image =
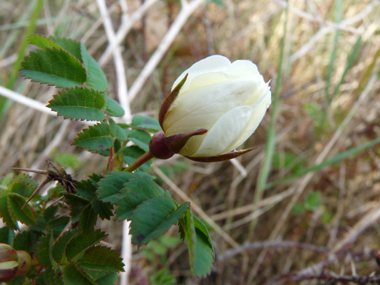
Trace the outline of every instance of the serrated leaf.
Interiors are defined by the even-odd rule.
[[[80,264],[81,267],[90,270],[99,271],[116,272],[123,271],[124,264],[122,262],[122,258],[115,252],[109,248],[97,246],[98,247],[92,247],[88,249],[85,253],[83,257],[83,263]]]
[[[158,121],[158,120],[148,116],[144,116],[136,115],[138,116],[134,116],[132,120],[132,126],[139,128],[142,128],[150,130],[159,131],[161,130],[161,127]]]
[[[21,182],[35,186],[34,187],[34,189],[38,187],[39,185],[39,184],[36,180],[32,179],[29,175],[25,174],[19,174],[12,180],[12,184],[14,182]]]
[[[46,268],[44,272],[44,280],[46,285],[55,285],[54,280],[55,282],[54,277],[55,273],[53,268],[51,267],[47,268]]]
[[[133,212],[131,226],[132,242],[140,246],[147,243],[150,239],[156,238],[163,232],[169,229],[172,225],[177,223],[179,219],[183,218],[183,216],[189,208],[189,202],[185,202],[178,209],[173,202],[173,200],[162,196],[160,197],[155,197],[146,201],[137,207],[137,209]]]
[[[105,75],[103,71],[92,56],[89,55],[84,44],[82,42],[81,44],[81,54],[85,68],[87,77],[86,81],[88,86],[95,89],[100,91],[104,91],[107,90],[108,86],[107,80]]]
[[[75,261],[77,259],[83,254],[85,250],[94,245],[103,239],[107,236],[107,234],[98,230],[94,231],[90,230],[84,230],[86,231],[82,231],[73,238],[71,240],[67,246],[66,253],[68,261],[69,260]]]
[[[106,111],[110,116],[119,117],[124,116],[125,112],[124,110],[118,102],[111,98],[107,96],[106,97]]]
[[[16,193],[24,197],[30,197],[36,188],[34,185],[26,183],[27,182],[17,181],[9,184],[8,189],[12,192]]]
[[[145,151],[148,151],[149,149],[149,144],[151,137],[147,132],[140,130],[132,130],[128,135],[128,139],[135,143],[135,144],[141,148]]]
[[[59,238],[55,243],[53,247],[53,251],[52,252],[54,260],[58,263],[62,263],[62,260],[66,260],[66,256],[65,251],[67,246],[71,239],[79,233],[79,232],[80,231],[77,229],[69,231],[66,232],[61,236]]]
[[[108,123],[100,123],[102,124],[97,124],[86,129],[81,133],[78,136],[72,144],[80,147],[91,150],[105,150],[110,149],[113,145],[114,140],[111,136],[109,125]]]
[[[123,152],[124,156],[123,155],[123,159],[126,164],[130,165],[137,159],[143,155],[146,152],[139,147],[134,145],[131,146],[127,147],[126,147]],[[150,170],[151,161],[149,161],[145,163],[138,168],[136,169],[146,172]]]
[[[71,210],[70,215],[72,218],[72,222],[74,223],[78,221],[81,213],[84,207],[86,207],[90,202],[91,201],[87,199],[80,196],[76,194],[69,193],[65,193],[64,195],[65,199],[65,202],[69,205]]]
[[[195,262],[195,255],[196,239],[196,234],[193,217],[192,210],[190,207],[189,209],[186,213],[183,219],[180,220],[181,237],[184,241],[184,237],[186,237],[186,241],[187,243],[189,256],[190,266],[192,274],[194,274]]]
[[[7,197],[8,190],[7,192],[3,191],[0,195],[0,216],[3,220],[3,221],[7,226],[8,227],[13,230],[18,230],[19,228],[16,219],[12,214],[10,209],[10,205],[8,203],[8,195]]]
[[[94,225],[95,226],[97,218],[97,215],[94,210],[91,204],[88,204],[82,211],[79,221],[79,225],[82,230],[86,230],[93,229]]]
[[[208,237],[206,237],[202,231],[197,228],[196,229],[196,233],[195,254],[194,267],[193,271],[196,276],[206,277],[211,271],[212,265],[214,261],[214,252],[210,246],[209,245]]]
[[[140,172],[133,173],[116,171],[112,171],[112,172],[108,174],[102,179],[98,183],[98,187],[97,194],[99,199],[105,202],[109,202],[115,204],[117,199],[122,195],[118,192],[123,188],[124,183],[128,182],[131,179],[139,177],[143,177],[150,178],[148,174]]]
[[[107,219],[109,220],[110,218],[113,214],[112,209],[113,209],[113,205],[112,204],[108,202],[105,202],[95,199],[92,202],[92,206],[97,215],[99,215],[99,216],[102,220]]]
[[[97,188],[94,185],[90,180],[81,180],[76,183],[76,193],[81,196],[88,199],[92,199],[96,197],[95,193]]]
[[[21,65],[20,73],[27,78],[42,83],[56,86],[62,88],[69,88],[82,85],[86,80],[86,74],[81,62],[65,50],[52,48],[54,49],[48,49],[31,52],[29,56],[25,57]]]
[[[43,49],[46,48],[54,48],[59,49],[61,48],[59,44],[55,43],[53,40],[41,35],[35,34],[29,37],[29,43],[37,46]]]
[[[126,219],[130,220],[133,212],[139,205],[145,201],[154,197],[159,197],[164,195],[164,190],[154,182],[150,179],[144,178],[135,178],[124,184],[124,186],[121,190],[122,195],[116,202],[117,205],[116,210],[117,215],[116,218],[120,220]]]
[[[9,193],[8,196],[8,202],[10,206],[12,213],[15,215],[16,219],[27,225],[32,225],[36,223],[35,217],[31,207],[27,204],[25,205],[26,201],[23,197],[15,193]]]
[[[51,233],[49,233],[46,235],[41,237],[38,243],[35,253],[35,255],[38,260],[40,264],[46,267],[52,266],[52,262],[50,259],[50,247],[51,237]]]
[[[29,252],[27,253],[32,253],[34,250],[35,244],[36,246],[37,239],[36,235],[33,232],[29,231],[22,231],[24,232],[19,232],[15,237],[13,243],[13,248],[16,250],[23,250]]]
[[[70,264],[66,265],[63,270],[63,281],[65,285],[97,285],[97,283],[86,273],[79,268],[74,264]]]
[[[53,40],[56,43],[62,48],[74,56],[81,62],[83,62],[82,59],[81,55],[80,44],[78,41],[71,39],[67,38],[63,38],[54,36],[50,36],[49,39]]]
[[[70,88],[60,92],[56,95],[49,102],[48,107],[57,112],[59,116],[63,116],[66,118],[83,120],[94,121],[100,121],[104,120],[105,116],[102,110],[104,106],[105,102],[103,95],[97,91],[92,89],[76,87],[77,88]]]

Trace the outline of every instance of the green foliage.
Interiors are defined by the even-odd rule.
[[[321,194],[321,192],[317,191],[312,191],[305,199],[302,203],[296,204],[292,207],[292,212],[297,215],[302,214],[306,211],[310,211],[313,212],[317,210],[320,206],[322,201]]]
[[[71,39],[34,35],[29,38],[30,42],[40,48],[26,56],[22,65],[21,74],[32,80],[62,88],[49,103],[49,107],[65,119],[95,121],[100,122],[83,130],[76,138],[72,144],[92,152],[107,156],[109,160],[106,176],[92,174],[89,178],[78,181],[72,180],[58,165],[54,171],[49,167],[49,171],[45,172],[47,182],[54,180],[59,182],[57,186],[51,189],[42,197],[37,193],[30,201],[26,203],[40,185],[26,174],[16,175],[10,174],[0,179],[0,215],[6,226],[0,229],[0,241],[12,245],[15,249],[26,250],[34,257],[39,268],[30,270],[27,275],[14,278],[10,284],[90,284],[107,285],[116,283],[118,272],[124,271],[122,260],[116,252],[99,244],[107,235],[104,231],[95,229],[98,219],[109,219],[113,216],[119,220],[131,220],[131,229],[132,241],[139,246],[147,245],[144,255],[152,257],[152,263],[158,255],[161,262],[149,277],[152,284],[176,284],[176,279],[170,273],[164,257],[167,249],[178,245],[179,239],[162,235],[173,225],[178,225],[182,240],[188,245],[190,269],[193,275],[205,276],[210,272],[214,258],[214,251],[210,236],[206,228],[193,214],[189,202],[178,205],[172,198],[169,192],[160,187],[147,172],[150,171],[150,163],[146,162],[132,173],[125,171],[124,163],[130,165],[149,150],[150,135],[162,129],[157,120],[146,116],[135,116],[130,124],[118,124],[109,116],[124,116],[124,111],[120,105],[105,93],[108,86],[106,77],[94,58],[89,55],[84,45]],[[77,156],[64,153],[55,153],[54,158],[59,164],[73,168],[81,166]],[[19,222],[29,227],[20,232]],[[173,169],[187,169],[187,165]]]

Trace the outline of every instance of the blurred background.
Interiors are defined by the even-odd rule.
[[[279,0],[194,0],[190,2],[174,0],[44,0],[0,0],[0,177],[12,172],[12,167],[46,169],[46,158],[62,165],[79,180],[93,173],[104,173],[108,159],[71,146],[71,142],[86,125],[79,121],[70,122],[40,111],[37,106],[45,105],[58,90],[51,87],[34,83],[19,77],[18,72],[23,56],[35,48],[26,42],[31,33],[67,37],[84,42],[89,52],[101,65],[109,81],[108,93],[126,109],[125,122],[137,113],[157,117],[158,110],[176,78],[195,62],[213,54],[223,54],[231,60],[248,59],[256,63],[265,81],[270,81],[273,102],[260,126],[243,147],[258,147],[253,151],[232,162],[205,164],[192,162],[178,156],[166,161],[155,161],[151,170],[164,189],[169,190],[178,202],[191,201],[193,210],[209,227],[215,246],[216,260],[210,276],[202,279],[191,277],[187,260],[187,251],[174,228],[163,237],[138,250],[134,246],[128,284],[363,284],[368,276],[380,277],[376,258],[380,249],[379,199],[380,187],[380,98],[379,67],[380,45],[380,1],[338,0],[334,1],[314,0],[287,1]],[[108,243],[119,252],[122,246],[122,222],[112,221],[98,224],[109,232]]]

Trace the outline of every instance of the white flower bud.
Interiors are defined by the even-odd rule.
[[[208,129],[206,134],[191,137],[184,147],[180,150],[179,154],[191,157],[203,157],[216,156],[227,153],[235,149],[246,141],[256,129],[262,120],[271,102],[271,93],[270,88],[258,71],[257,66],[248,60],[238,60],[232,63],[226,57],[219,55],[213,55],[198,62],[182,73],[174,83],[172,89],[188,74],[188,77],[166,115],[163,121],[163,129],[166,136],[182,133],[192,132],[199,129]]]

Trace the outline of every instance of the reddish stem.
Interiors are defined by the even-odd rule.
[[[122,171],[131,172],[132,172],[142,165],[148,161],[153,158],[153,156],[149,150],[147,152],[140,157],[130,165]]]

